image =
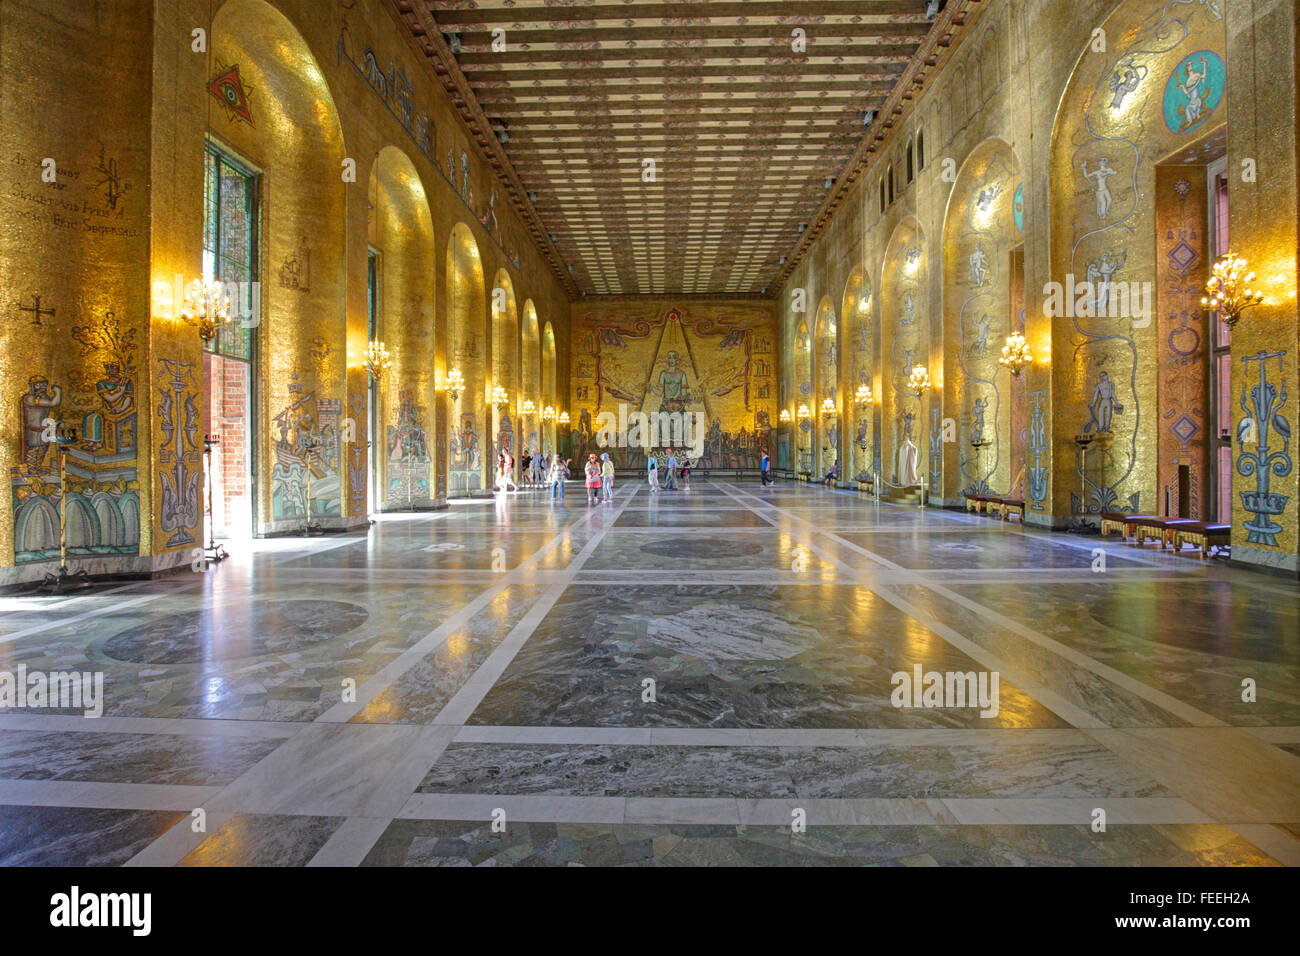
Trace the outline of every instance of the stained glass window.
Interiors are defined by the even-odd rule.
[[[260,298],[257,287],[257,175],[209,143],[205,158],[204,278],[221,280],[231,300],[232,321],[221,328],[208,349],[220,354],[248,360],[252,358],[253,332],[260,320]]]

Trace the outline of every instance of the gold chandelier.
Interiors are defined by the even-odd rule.
[[[205,344],[210,343],[221,326],[230,323],[230,298],[225,294],[222,282],[195,279],[186,288],[181,316],[187,322],[197,327],[200,335]]]
[[[376,381],[380,380],[391,364],[389,353],[382,341],[376,339],[368,343],[364,355],[363,362],[369,373]]]
[[[791,412],[787,409],[782,409],[779,414],[779,421],[783,424],[789,424],[792,420]]]
[[[567,411],[561,411],[558,416],[557,421],[558,425],[567,425],[570,421]]]
[[[1239,320],[1244,310],[1265,302],[1265,298],[1259,290],[1250,288],[1250,284],[1255,278],[1255,273],[1247,271],[1248,265],[1245,259],[1228,252],[1214,264],[1211,275],[1206,284],[1207,296],[1200,301],[1207,310],[1219,312],[1221,321],[1231,330]]]
[[[908,391],[915,393],[918,398],[927,390],[931,387],[931,383],[928,371],[924,366],[917,365],[912,368],[908,378],[906,386]]]
[[[537,408],[531,400],[525,400],[521,407],[521,414],[528,416],[532,416]]]
[[[1032,355],[1027,345],[1025,337],[1019,333],[1014,333],[1006,337],[1006,343],[1003,347],[999,363],[1010,371],[1013,377],[1018,377],[1025,368],[1032,362]]]
[[[811,413],[807,404],[801,403],[798,408],[797,413],[797,418],[801,421],[807,420],[811,418]]]
[[[823,402],[821,408],[823,415],[828,416],[834,416],[837,411],[835,401],[828,397]]]
[[[555,420],[557,414],[555,408],[547,404],[543,409],[541,415],[543,421],[551,422]]]
[[[508,394],[504,388],[500,386],[495,386],[492,391],[491,396],[491,404],[504,409],[509,403],[509,399]]]
[[[872,404],[873,398],[870,386],[864,384],[858,387],[855,398],[856,405],[860,408],[864,408]]]

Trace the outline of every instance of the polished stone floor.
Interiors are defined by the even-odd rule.
[[[1300,593],[1288,581],[1122,542],[1031,531],[973,515],[876,503],[846,492],[696,479],[690,490],[657,494],[621,481],[614,502],[590,507],[575,484],[563,506],[538,491],[455,505],[445,513],[381,516],[368,534],[243,542],[231,559],[206,571],[64,597],[0,596],[0,670],[103,672],[104,716],[36,708],[0,710],[0,863],[12,865],[1300,865]],[[997,713],[950,700],[931,707],[895,707],[893,675],[929,671],[999,675]]]

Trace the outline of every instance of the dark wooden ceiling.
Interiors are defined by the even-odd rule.
[[[531,225],[545,249],[552,242],[577,291],[589,294],[765,294],[776,287],[781,257],[795,248],[804,226],[827,199],[827,180],[837,178],[865,135],[864,113],[883,106],[930,31],[925,0],[766,0],[645,3],[628,0],[392,0],[399,16],[469,118],[509,135],[504,145],[487,134],[479,141],[499,157],[509,183],[535,195]],[[806,50],[794,49],[795,28],[806,33]],[[646,159],[654,162],[655,181],[645,181]]]

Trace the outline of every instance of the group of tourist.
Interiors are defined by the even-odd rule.
[[[691,461],[685,456],[679,461],[672,449],[667,449],[663,469],[660,468],[659,459],[653,451],[647,457],[647,479],[652,494],[664,490],[678,490],[677,480],[680,473],[684,489],[689,490],[689,481],[691,469]],[[665,473],[664,485],[661,487],[659,476],[661,470]]]

